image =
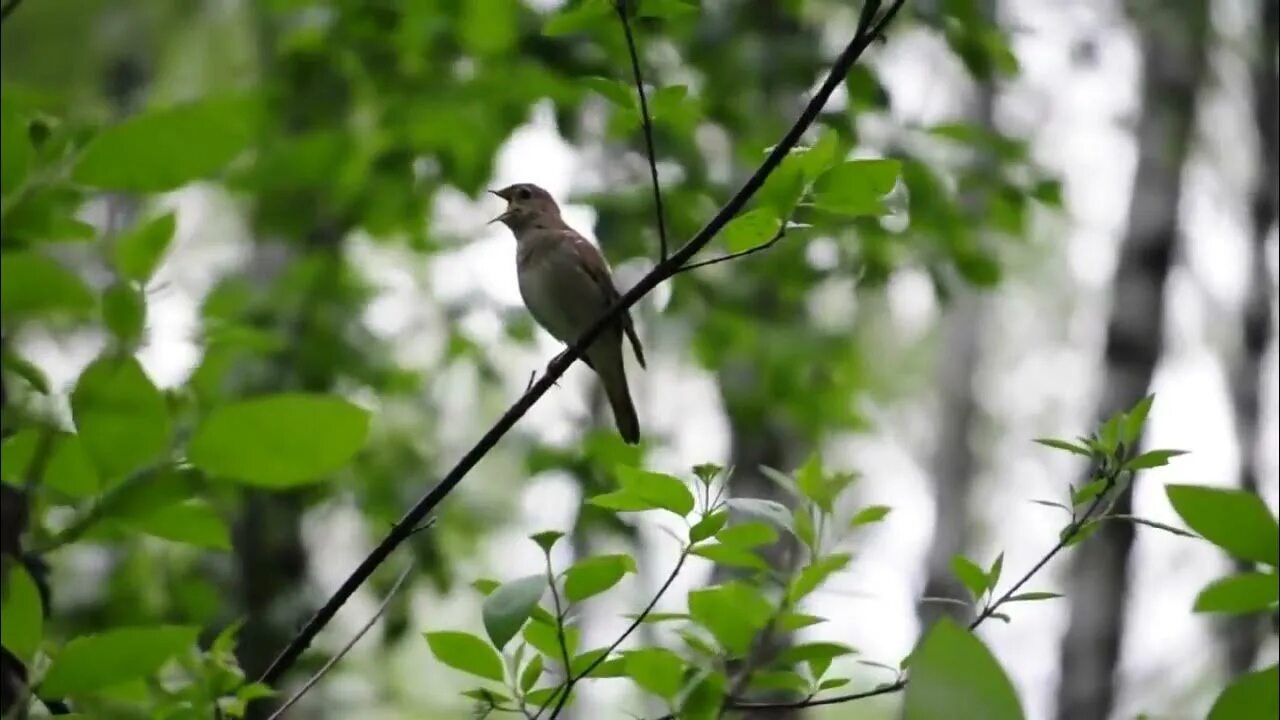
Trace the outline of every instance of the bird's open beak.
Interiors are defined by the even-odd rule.
[[[496,222],[505,221],[510,216],[511,210],[509,205],[507,210],[489,221],[487,224],[492,224]],[[488,192],[508,202],[509,204],[510,200],[501,190],[494,190],[490,189]]]

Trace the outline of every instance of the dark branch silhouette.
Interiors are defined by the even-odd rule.
[[[646,145],[660,244],[660,260],[667,260],[669,247],[665,224],[662,196],[656,164],[656,153],[653,139],[652,120],[648,107],[636,44],[627,14],[628,0],[617,0],[614,6],[623,28],[630,58],[631,66],[638,95],[644,137]]]

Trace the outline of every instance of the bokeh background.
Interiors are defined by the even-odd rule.
[[[653,517],[624,524],[581,503],[612,486],[611,467],[622,460],[681,475],[701,461],[736,467],[731,493],[770,498],[779,492],[757,467],[793,468],[818,451],[829,466],[862,474],[846,501],[892,505],[890,518],[855,542],[855,562],[810,599],[812,612],[832,619],[813,634],[855,645],[863,658],[895,665],[942,607],[921,596],[960,596],[948,562],[958,552],[987,562],[1003,550],[1007,574],[1028,567],[1054,543],[1063,517],[1029,500],[1062,497],[1087,468],[1030,440],[1085,433],[1097,419],[1155,392],[1147,444],[1191,453],[1139,479],[1127,513],[1178,525],[1162,488],[1167,481],[1245,487],[1277,508],[1277,3],[1273,0],[908,0],[901,18],[851,75],[818,121],[858,157],[900,157],[905,171],[885,218],[838,223],[816,218],[768,252],[676,277],[633,310],[651,363],[629,369],[646,441],[640,451],[621,446],[590,371],[577,365],[451,495],[430,532],[419,533],[340,614],[316,645],[332,653],[371,615],[398,571],[415,568],[384,620],[290,716],[310,718],[455,718],[469,713],[465,677],[432,659],[420,631],[480,627],[473,579],[524,576],[542,565],[531,531],[564,530],[557,563],[603,551],[635,554],[641,572],[585,609],[585,645],[608,643],[670,568],[675,544]],[[85,194],[79,212],[98,240],[58,245],[55,255],[98,287],[110,282],[103,249],[122,231],[166,211],[177,212],[176,238],[150,285],[142,363],[153,382],[179,396],[234,397],[290,389],[337,392],[374,411],[371,443],[348,470],[294,492],[223,491],[210,499],[232,530],[232,550],[212,553],[140,535],[77,544],[49,557],[54,638],[156,618],[217,628],[246,617],[236,654],[253,676],[405,510],[469,447],[559,349],[520,306],[510,232],[484,223],[502,208],[484,188],[535,181],[561,199],[569,223],[600,244],[624,290],[655,264],[658,242],[637,119],[608,99],[593,75],[629,82],[625,45],[616,23],[557,38],[540,33],[555,0],[28,0],[3,22],[1,75],[6,97],[33,98],[71,123],[112,123],[149,108],[233,92],[262,99],[253,148],[223,175],[161,195]],[[1068,597],[1024,606],[980,632],[1013,678],[1029,718],[1201,718],[1227,677],[1276,660],[1277,639],[1267,618],[1227,622],[1189,612],[1197,590],[1231,566],[1212,545],[1117,522],[1050,565],[1033,585]],[[655,138],[672,241],[690,238],[784,132],[853,30],[859,4],[832,0],[702,0],[695,12],[636,24],[648,83],[689,88],[662,106]],[[3,341],[44,371],[54,392],[43,397],[6,376],[6,411],[69,416],[66,394],[109,337],[93,323],[5,323]],[[624,680],[589,687],[571,713],[575,720],[654,711]],[[659,609],[674,609],[720,571],[695,557]],[[893,718],[897,698],[805,711],[812,718]],[[849,665],[858,683],[883,681],[883,671]]]

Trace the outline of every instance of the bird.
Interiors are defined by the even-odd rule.
[[[524,304],[537,323],[560,342],[570,345],[581,337],[620,295],[606,260],[595,246],[566,223],[556,202],[549,192],[532,183],[518,183],[489,192],[507,202],[506,210],[489,222],[502,222],[515,236],[518,285]],[[623,361],[622,339],[625,334],[641,367],[645,367],[644,353],[629,312],[623,311],[585,350],[583,359],[599,378],[613,413],[618,431],[625,442],[635,445],[641,440],[639,420],[630,394]]]

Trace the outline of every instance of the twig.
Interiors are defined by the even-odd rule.
[[[670,278],[713,239],[744,207],[798,142],[857,60],[871,45],[906,1],[894,0],[879,22],[872,26],[869,21],[879,8],[880,0],[867,0],[859,30],[835,60],[828,75],[793,125],[739,190],[696,235],[643,277],[605,311],[579,339],[549,365],[548,372],[511,406],[462,457],[448,473],[407,512],[283,649],[259,679],[267,685],[274,684],[293,666],[321,629],[329,623],[340,608],[407,537],[412,529],[447,497],[470,471],[528,411],[596,338],[624,312],[661,283]]]
[[[686,272],[698,268],[717,264],[744,257],[768,250],[785,237],[787,228],[785,221],[768,241],[745,250],[714,258],[691,263],[679,268],[678,273]]]
[[[648,107],[636,45],[627,15],[628,0],[616,0],[614,7],[623,28],[629,53],[630,61],[639,100],[643,134],[645,140],[660,241],[660,260],[665,261],[668,257],[668,242],[665,224],[662,197],[656,163],[656,152],[653,138],[652,121]]]
[[[7,20],[10,15],[20,6],[23,0],[8,0],[0,9],[0,22]]]
[[[1117,484],[1119,476],[1118,472],[1107,478],[1107,487],[1096,496],[1081,516],[1070,524],[1061,534],[1059,541],[994,602],[988,604],[968,626],[969,631],[973,631],[986,620],[994,616],[1001,606],[1006,603],[1076,537],[1086,524],[1094,520],[1093,516],[1098,510],[1113,487]],[[756,702],[738,701],[731,697],[726,700],[726,706],[736,709],[792,709],[845,703],[900,691],[906,688],[909,679],[902,678],[892,684],[880,686],[868,691],[788,702]]]
[[[689,554],[691,547],[686,547],[682,551],[677,562],[668,576],[647,605],[633,620],[629,627],[601,654],[592,661],[582,672],[570,675],[564,690],[561,694],[548,720],[554,720],[558,717],[577,682],[586,677],[608,658],[644,621],[675,580]]]
[[[559,646],[566,680],[562,687],[565,688],[564,695],[566,699],[572,688],[570,680],[573,674],[564,629],[564,617],[565,611],[562,607],[554,576],[548,555],[546,559],[546,571],[556,613],[556,619],[557,641]],[[538,720],[550,704],[550,700],[556,696],[554,692],[552,698],[548,698],[548,702],[540,707],[532,720]]]
[[[267,720],[277,720],[339,662],[372,627],[385,612],[389,606],[391,601],[408,577],[414,566],[410,565],[399,576],[376,611],[353,637],[300,688],[279,708],[270,716]]]

